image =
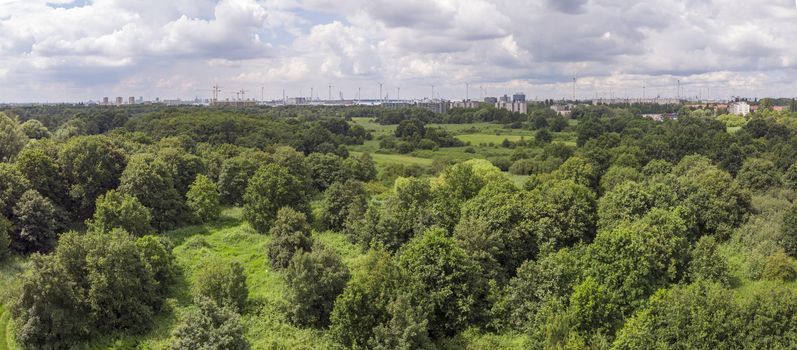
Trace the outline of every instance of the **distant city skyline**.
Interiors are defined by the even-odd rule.
[[[386,96],[408,98],[439,97],[454,100],[496,97],[521,91],[530,99],[572,98],[574,77],[576,98],[696,97],[726,99],[732,96],[757,97],[797,97],[797,7],[792,0],[765,0],[754,2],[735,0],[696,1],[692,0],[391,0],[177,0],[173,1],[69,0],[0,0],[0,102],[75,102],[133,96],[148,99],[211,99],[213,84],[222,86],[221,99],[233,98],[244,89],[248,98],[271,100],[287,96],[327,98],[374,99]]]

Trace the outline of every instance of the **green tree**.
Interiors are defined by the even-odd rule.
[[[691,282],[704,281],[715,282],[727,287],[731,287],[731,277],[729,267],[727,261],[717,251],[718,245],[715,238],[710,236],[703,236],[690,251],[690,260],[687,275]]]
[[[756,158],[747,158],[744,162],[737,175],[737,181],[744,187],[753,191],[764,191],[770,188],[780,185],[780,176],[773,162],[764,159]]]
[[[793,204],[785,211],[780,227],[781,233],[780,244],[784,249],[786,253],[793,257],[797,257],[797,204]]]
[[[11,234],[13,231],[13,227],[11,222],[0,214],[0,263],[9,255],[10,250],[11,238]]]
[[[142,236],[152,233],[151,223],[152,219],[151,211],[146,207],[135,197],[131,195],[122,193],[116,190],[111,190],[97,199],[96,208],[93,217],[86,222],[87,226],[91,231],[102,232],[108,232],[114,229],[122,229],[136,236]]]
[[[548,129],[539,129],[535,134],[535,141],[542,143],[549,143],[553,140],[553,136]]]
[[[454,231],[454,237],[460,246],[464,248],[474,258],[478,261],[487,262],[484,266],[489,277],[502,281],[508,276],[513,275],[517,269],[524,261],[534,258],[538,250],[537,243],[537,236],[533,229],[533,225],[529,222],[527,204],[524,200],[524,194],[514,191],[499,191],[491,193],[486,186],[477,196],[470,200],[461,208],[462,218]]]
[[[784,185],[790,189],[797,191],[797,163],[794,163],[787,169],[783,176],[783,181]]]
[[[248,296],[248,289],[246,285],[246,277],[243,266],[239,262],[235,261],[229,263],[219,258],[213,258],[203,263],[202,267],[195,272],[194,277],[194,286],[197,296],[206,297],[212,300],[218,305],[230,307],[240,314],[244,309],[245,303]]]
[[[367,208],[368,195],[363,183],[355,180],[349,180],[344,183],[337,182],[333,184],[325,191],[320,218],[326,228],[335,231],[343,231],[347,222],[361,218]]]
[[[102,136],[72,137],[61,149],[58,158],[64,177],[69,185],[69,195],[77,204],[78,208],[73,212],[78,219],[87,219],[93,212],[97,197],[118,186],[122,172],[124,171],[127,163],[126,158],[122,150],[115,145],[108,137]]]
[[[377,327],[386,325],[392,317],[389,305],[401,293],[406,284],[405,279],[392,256],[388,252],[380,250],[370,250],[366,256],[363,270],[354,275],[340,296],[336,299],[332,313],[330,317],[331,321],[330,333],[342,344],[351,348],[365,348],[376,342],[376,331]]]
[[[206,222],[214,220],[220,216],[221,210],[219,199],[219,193],[217,187],[206,175],[199,174],[194,182],[190,187],[186,195],[188,208],[192,211],[194,216],[201,222]]]
[[[382,203],[373,203],[367,210],[363,219],[352,223],[348,229],[354,241],[366,247],[380,246],[392,251],[397,250],[413,237],[423,232],[429,225],[431,220],[429,212],[429,208],[432,197],[431,187],[427,179],[411,178],[400,178],[395,181],[394,190]]]
[[[623,319],[620,309],[615,302],[616,295],[612,289],[602,284],[591,277],[587,277],[584,281],[574,287],[569,300],[568,316],[571,317],[572,326],[578,334],[586,335],[588,340],[597,335],[604,335],[613,333],[622,323]]]
[[[612,165],[607,171],[600,180],[600,188],[603,193],[605,193],[611,190],[615,187],[627,181],[636,181],[638,182],[642,180],[642,174],[634,168],[621,166]]]
[[[346,169],[344,166],[344,159],[337,155],[330,153],[313,153],[305,158],[305,165],[309,170],[313,185],[317,190],[322,191],[326,190],[329,186],[336,182],[343,182],[352,177],[354,169]]]
[[[68,185],[62,175],[61,168],[57,161],[58,147],[55,143],[45,140],[29,144],[20,152],[16,163],[19,170],[31,183],[32,188],[51,200],[57,205],[66,208],[70,206],[70,199],[67,191]]]
[[[19,201],[22,196],[30,187],[30,183],[19,170],[15,165],[7,163],[0,162],[0,215],[11,218],[13,214],[13,208]]]
[[[181,196],[185,196],[190,186],[195,180],[198,175],[204,173],[205,167],[201,158],[186,151],[186,150],[173,147],[167,147],[159,150],[156,157],[165,164],[169,172],[174,187]]]
[[[578,184],[591,188],[595,188],[597,184],[597,172],[594,166],[585,159],[580,157],[574,156],[565,161],[552,175],[552,178],[560,180],[571,180]]]
[[[169,168],[164,162],[157,158],[152,154],[142,153],[131,157],[129,162],[121,177],[120,192],[134,196],[145,206],[152,211],[152,223],[156,230],[161,232],[178,227],[182,223],[186,221],[187,209],[174,185]]]
[[[460,207],[468,200],[476,196],[481,189],[485,184],[486,177],[489,176],[490,169],[480,175],[473,163],[464,162],[445,168],[437,180],[437,185],[433,194],[434,199],[433,204],[432,211],[435,223],[444,227],[450,230],[456,225],[460,217]],[[489,161],[484,161],[489,164],[489,167],[496,169]]]
[[[639,349],[648,348],[663,349],[667,348],[698,349],[745,348],[734,344],[734,339],[738,339],[740,326],[732,296],[717,284],[699,284],[680,286],[667,290],[661,290],[652,297],[645,308],[639,311],[626,322],[613,344],[613,349]]]
[[[355,158],[349,158],[346,160],[354,160],[351,163],[347,162],[344,165],[352,166],[355,179],[365,182],[371,181],[376,179],[377,175],[377,170],[374,162],[370,154],[366,152],[367,153],[362,153],[359,157]]]
[[[14,320],[16,340],[22,345],[33,348],[67,348],[79,341],[84,341],[97,336],[106,336],[113,332],[138,333],[150,327],[153,314],[160,309],[164,296],[158,282],[149,266],[153,265],[140,250],[135,239],[122,230],[108,233],[87,233],[83,234],[72,232],[62,235],[55,251],[48,255],[33,254],[29,267],[12,286],[8,306]]]
[[[611,231],[602,231],[588,250],[587,275],[593,278],[604,288],[612,292],[612,305],[611,327],[602,330],[611,330],[606,334],[612,334],[614,327],[618,326],[622,320],[622,315],[627,314],[634,310],[658,289],[678,281],[682,278],[688,256],[687,227],[677,211],[668,211],[657,208],[635,223],[622,225]]]
[[[20,129],[27,137],[27,138],[36,140],[48,138],[52,136],[48,129],[39,121],[34,119],[32,119],[25,122],[20,125]]]
[[[658,208],[667,209],[673,207],[677,199],[677,194],[668,184],[660,182],[654,182],[640,183],[632,181],[627,181],[615,187],[599,199],[598,206],[598,227],[603,230],[610,230],[622,223],[628,221],[634,221],[640,218],[649,212],[652,208]]]
[[[762,278],[769,280],[777,280],[787,282],[794,281],[797,277],[797,269],[795,266],[795,260],[787,255],[783,252],[779,251],[769,257],[765,262],[762,273]]]
[[[497,327],[513,329],[518,331],[537,328],[543,328],[544,324],[537,324],[537,320],[540,319],[546,304],[556,303],[565,305],[574,286],[581,277],[583,268],[581,258],[582,252],[578,249],[563,248],[557,252],[548,254],[535,261],[530,259],[518,268],[516,276],[512,278],[503,290],[498,300],[492,308],[494,322]]]
[[[14,160],[16,156],[23,148],[28,141],[27,137],[16,120],[10,118],[4,113],[0,112],[0,162],[10,162]]]
[[[50,201],[34,190],[29,190],[21,196],[13,211],[15,226],[17,231],[13,244],[16,250],[24,253],[39,252],[46,252],[50,250],[55,246],[57,235],[56,209]]]
[[[536,222],[534,229],[539,232],[539,246],[548,245],[554,248],[570,246],[579,242],[590,242],[594,238],[596,227],[596,210],[595,195],[588,187],[570,180],[547,181],[530,193],[530,209],[529,218]]]
[[[312,250],[312,245],[311,228],[307,221],[305,214],[298,212],[289,207],[283,207],[278,211],[276,219],[269,232],[272,237],[272,239],[268,246],[268,257],[272,267],[282,269],[288,267],[294,255],[299,252],[308,252]]]
[[[435,349],[428,335],[428,322],[426,314],[423,309],[417,307],[411,297],[406,294],[401,294],[387,305],[388,312],[392,315],[386,323],[377,325],[373,331],[374,336],[369,343],[369,348],[377,350],[403,350],[426,349]]]
[[[404,274],[412,281],[412,294],[418,298],[420,305],[425,305],[429,308],[428,321],[430,335],[434,338],[455,335],[475,320],[483,299],[486,286],[486,282],[480,279],[481,273],[477,264],[467,254],[464,250],[458,247],[453,239],[447,237],[447,233],[440,229],[431,229],[408,243],[403,249],[399,258],[399,266]]]
[[[731,229],[741,224],[751,208],[751,201],[750,194],[741,188],[728,173],[713,166],[707,158],[696,156],[690,156],[684,158],[675,168],[673,172],[677,177],[674,182],[674,187],[680,204],[691,216],[688,220],[693,235],[718,234],[725,238]]]
[[[286,278],[288,286],[288,293],[287,297],[290,317],[297,325],[319,328],[326,328],[329,324],[329,318],[334,306],[335,300],[343,291],[350,277],[348,268],[344,265],[339,256],[332,251],[320,245],[316,245],[312,252],[300,252],[294,255],[286,271]]]
[[[305,192],[305,188],[302,182],[290,173],[288,169],[276,164],[269,164],[260,168],[250,180],[244,198],[244,217],[252,226],[255,230],[261,233],[267,233],[276,218],[277,212],[281,207],[290,207],[300,212],[309,213],[309,204]]]
[[[233,308],[220,306],[212,300],[208,298],[199,297],[194,300],[196,307],[185,315],[172,334],[173,339],[171,349],[176,350],[211,350],[215,349],[236,350],[246,350],[250,348],[244,333],[244,328],[241,322],[239,314],[235,312]]]
[[[228,158],[223,161],[219,175],[218,186],[222,203],[230,205],[242,205],[244,194],[248,184],[249,180],[257,170],[258,166],[256,162],[249,157],[243,156]]]

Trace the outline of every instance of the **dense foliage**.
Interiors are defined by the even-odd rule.
[[[697,106],[629,105],[569,106],[569,119],[550,109],[554,101],[530,103],[527,115],[486,106],[437,114],[421,109],[310,107],[250,108],[82,107],[15,107],[0,116],[0,278],[11,287],[0,295],[0,323],[26,348],[102,348],[247,349],[251,340],[270,337],[252,348],[444,349],[473,348],[593,349],[686,348],[791,348],[797,338],[794,282],[797,278],[797,158],[797,115],[764,107],[747,117],[718,116]],[[662,122],[640,117],[640,113],[678,113]]]
[[[154,315],[161,307],[165,292],[158,284],[171,282],[157,279],[163,274],[158,272],[169,268],[171,256],[167,254],[164,259],[155,259],[139,246],[134,238],[124,231],[113,231],[82,234],[71,232],[62,236],[55,252],[49,255],[32,255],[31,266],[13,286],[9,308],[15,320],[17,340],[22,344],[35,348],[47,347],[58,348],[67,347],[78,341],[116,331],[140,332],[149,328]]]

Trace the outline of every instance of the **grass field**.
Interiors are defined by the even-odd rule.
[[[490,144],[491,143],[497,145],[501,144],[504,140],[508,140],[512,142],[520,141],[522,139],[529,139],[529,137],[518,135],[506,135],[484,134],[466,134],[456,136],[456,138],[464,142],[469,143],[472,145]]]

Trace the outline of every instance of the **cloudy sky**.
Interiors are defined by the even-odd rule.
[[[208,98],[212,84],[223,86],[222,97],[236,96],[233,91],[247,89],[250,97],[281,98],[284,88],[288,96],[327,95],[331,84],[334,97],[354,98],[360,88],[362,98],[376,98],[379,82],[384,82],[384,93],[394,99],[400,86],[402,98],[431,96],[433,90],[443,98],[464,98],[468,82],[471,98],[523,91],[531,98],[559,98],[572,95],[572,78],[577,77],[578,98],[641,96],[645,85],[646,96],[676,96],[678,79],[685,95],[724,97],[734,96],[797,96],[797,4],[792,0],[241,0],[0,0],[0,102],[97,100],[105,96],[142,96],[146,98]]]

